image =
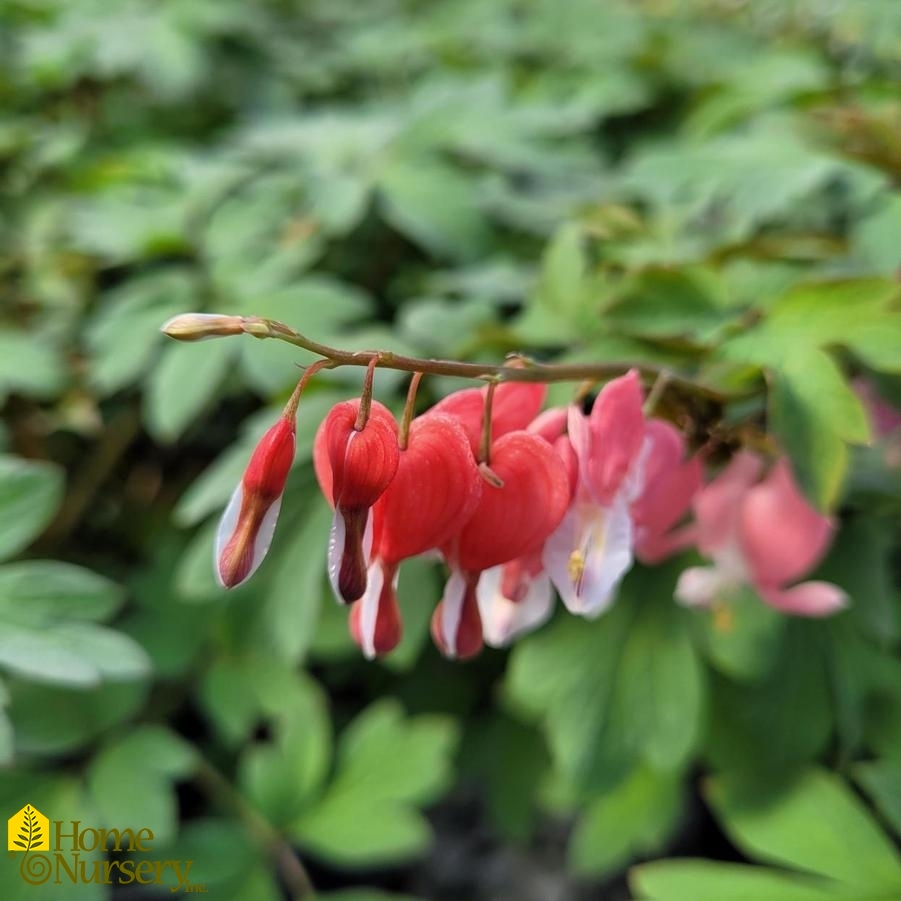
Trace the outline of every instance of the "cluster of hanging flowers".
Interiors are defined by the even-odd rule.
[[[328,573],[337,601],[350,606],[350,632],[368,659],[390,652],[401,640],[402,624],[396,593],[404,560],[427,553],[441,557],[448,573],[443,595],[432,615],[431,630],[435,643],[448,658],[468,659],[486,645],[500,646],[543,623],[552,614],[555,592],[571,613],[593,619],[614,603],[618,586],[636,558],[650,565],[693,547],[710,565],[687,567],[675,588],[675,599],[687,605],[720,606],[745,584],[754,587],[762,601],[783,612],[821,617],[844,607],[848,598],[835,584],[802,580],[826,553],[836,526],[803,499],[786,458],[772,463],[744,450],[705,485],[705,462],[688,453],[683,435],[669,422],[645,416],[642,383],[635,369],[605,384],[586,414],[581,404],[545,410],[546,385],[513,381],[457,391],[414,419],[411,414],[418,374],[414,378],[403,423],[371,396],[372,363],[362,397],[335,404],[316,432],[313,456],[318,483],[334,512],[327,550]],[[254,573],[269,548],[295,446],[295,412],[303,380],[280,418],[261,439],[222,518],[216,548],[216,574],[224,588],[239,585]]]

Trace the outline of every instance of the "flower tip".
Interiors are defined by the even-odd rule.
[[[243,322],[241,317],[221,314],[187,313],[170,318],[159,328],[162,333],[173,339],[188,342],[203,340],[209,338],[234,335],[243,333]]]

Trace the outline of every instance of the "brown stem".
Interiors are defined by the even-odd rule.
[[[250,804],[221,772],[198,754],[195,775],[197,781],[214,800],[230,810],[242,821],[249,833],[271,857],[293,901],[314,901],[316,894],[311,880],[302,862],[286,839]]]
[[[301,396],[308,382],[317,372],[334,367],[333,361],[326,359],[315,361],[315,362],[308,366],[299,380],[283,411],[283,415],[290,420],[294,421]]]
[[[412,377],[409,386],[400,427],[398,443],[401,450],[406,449],[408,441],[410,427],[414,412],[416,396],[420,382],[423,376],[423,372],[415,372]]]
[[[380,360],[380,353],[370,354],[361,394],[361,401],[354,427],[355,431],[362,431],[368,421],[371,409],[374,371]]]
[[[488,383],[483,412],[481,441],[478,458],[480,464],[490,465],[490,450],[492,431],[492,413],[494,394],[497,384],[496,379]]]
[[[665,371],[665,367],[625,362],[558,364],[540,363],[525,357],[517,357],[515,366],[505,363],[501,365],[409,357],[388,351],[344,351],[315,341],[278,321],[255,317],[243,317],[244,332],[258,338],[274,338],[304,349],[327,359],[335,366],[370,366],[374,357],[382,368],[436,375],[478,379],[494,378],[501,381],[537,382],[542,383],[566,381],[602,381],[621,375],[631,368],[637,368],[647,378],[655,378]],[[691,379],[669,374],[669,384],[715,401],[724,401],[728,397],[722,391]]]

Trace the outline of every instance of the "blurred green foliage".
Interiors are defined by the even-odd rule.
[[[414,871],[432,841],[424,812],[473,808],[497,855],[520,855],[509,897],[545,898],[537,872],[569,870],[568,895],[667,849],[695,859],[646,863],[632,871],[633,896],[662,901],[885,899],[901,894],[901,862],[889,834],[901,835],[901,664],[896,532],[901,475],[890,467],[849,378],[862,373],[901,407],[901,104],[901,6],[892,0],[774,2],[527,0],[260,0],[0,0],[0,674],[0,806],[11,814],[28,801],[55,819],[154,829],[160,854],[195,860],[195,878],[227,901],[283,898],[276,859],[287,841],[318,866],[326,888],[368,883],[436,899],[501,897],[471,859],[439,878],[442,844]],[[465,667],[445,663],[427,646],[428,616],[442,589],[434,563],[408,563],[401,582],[405,642],[383,663],[362,662],[325,587],[327,513],[309,467],[313,431],[331,404],[357,391],[359,372],[341,370],[318,377],[299,409],[298,453],[272,554],[254,581],[226,596],[215,586],[210,563],[213,526],[258,439],[311,357],[275,342],[233,339],[187,346],[164,342],[157,326],[188,309],[270,316],[334,345],[496,361],[516,349],[547,359],[645,362],[669,367],[729,394],[725,406],[667,391],[663,412],[723,456],[742,443],[781,443],[813,502],[844,520],[836,545],[820,572],[850,593],[851,609],[827,622],[788,621],[748,595],[735,606],[731,630],[673,605],[672,588],[683,561],[631,573],[612,612],[592,623],[560,615],[541,632]],[[11,900],[108,898],[101,886],[27,887],[12,864],[0,868],[0,893]],[[348,889],[323,896],[338,901],[385,901],[380,889]],[[403,381],[380,371],[376,392],[396,408]],[[438,378],[424,383],[426,401],[457,386]],[[564,839],[547,844],[548,824],[565,824]],[[623,882],[608,882],[610,898],[625,898]]]

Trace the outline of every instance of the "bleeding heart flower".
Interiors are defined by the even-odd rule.
[[[359,599],[366,589],[367,571],[372,540],[370,510],[394,478],[399,460],[396,423],[390,411],[378,402],[373,400],[368,421],[360,430],[355,427],[361,400],[357,399],[336,404],[318,429],[314,443],[314,467],[322,490],[335,509],[329,540],[328,561],[329,577],[337,598],[350,603]]]
[[[761,481],[762,461],[752,453],[738,453],[724,471],[699,493],[694,502],[698,549],[712,560],[711,567],[692,567],[682,573],[676,588],[676,597],[685,604],[707,606],[725,602],[744,584],[751,584],[763,600],[778,610],[805,616],[826,616],[844,607],[849,599],[843,591],[831,583],[811,581],[788,587],[789,583],[803,576],[821,560],[832,538],[834,523],[811,507],[796,486],[787,460],[781,459]]]
[[[226,588],[236,587],[248,579],[259,566],[269,549],[280,509],[282,495],[295,453],[295,416],[283,415],[263,436],[253,452],[247,467],[221,518],[215,542],[215,572],[220,585]]]
[[[476,590],[485,643],[495,647],[503,647],[517,637],[542,625],[552,614],[554,600],[551,582],[544,568],[542,550],[486,570],[481,575]],[[578,483],[578,462],[571,444],[565,434],[568,416],[568,408],[553,408],[540,414],[528,425],[527,432],[540,436],[551,444],[562,460],[568,478],[570,500],[574,496]]]
[[[525,429],[535,418],[543,403],[547,392],[547,386],[539,383],[503,382],[496,386],[492,403],[492,442],[501,436],[513,431]],[[483,418],[487,391],[486,387],[465,389],[453,393],[439,401],[426,415],[437,413],[452,415],[461,423],[469,439],[473,454],[478,454],[481,439]]]
[[[539,436],[516,430],[502,436],[492,444],[490,466],[502,486],[486,484],[474,513],[463,527],[442,549],[451,569],[451,576],[432,620],[432,632],[435,642],[447,656],[465,659],[478,653],[483,644],[482,627],[478,607],[477,586],[482,572],[516,559],[538,553],[549,535],[558,525],[569,501],[570,491],[566,467],[551,445]]]
[[[650,420],[647,424],[646,437],[648,449],[644,470],[644,481],[640,495],[631,506],[636,554],[644,563],[654,564],[694,542],[695,531],[692,525],[675,528],[689,508],[702,483],[702,466],[698,456],[685,461],[685,440],[679,431],[670,424],[661,420]]]
[[[520,635],[537,628],[549,619],[553,609],[553,598],[551,582],[543,567],[542,554],[538,552],[486,570],[481,575],[476,590],[485,643],[494,647],[503,647]]]
[[[611,381],[600,392],[588,417],[577,407],[570,407],[568,419],[569,439],[578,462],[579,482],[571,505],[558,528],[546,543],[543,556],[544,565],[562,600],[571,612],[595,618],[610,606],[619,583],[632,564],[634,536],[631,507],[641,494],[644,483],[644,464],[650,448],[646,438],[646,425],[642,409],[642,392],[638,372],[631,369],[627,374]]]
[[[373,560],[370,564],[366,592],[351,610],[351,632],[368,658],[391,651],[401,639],[401,620],[396,598],[398,567],[401,561],[439,547],[449,540],[473,515],[482,493],[483,482],[472,454],[466,433],[456,419],[444,414],[431,414],[412,420],[406,448],[402,448],[396,475],[374,506],[374,525]]]

